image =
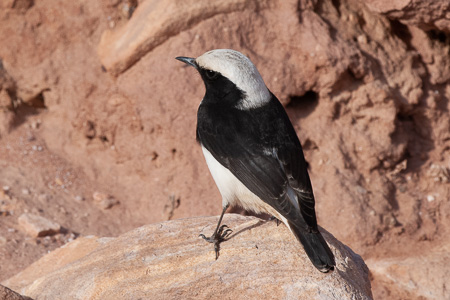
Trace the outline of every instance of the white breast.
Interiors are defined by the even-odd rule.
[[[254,194],[238,179],[226,168],[218,162],[206,148],[202,146],[203,153],[205,157],[208,167],[215,182],[222,196],[223,206],[224,206],[228,203],[232,206],[238,205],[249,211],[252,211],[256,213],[265,213],[276,217],[286,223],[286,219],[283,217],[270,206],[264,202],[257,196]]]

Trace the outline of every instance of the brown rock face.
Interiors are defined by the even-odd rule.
[[[244,217],[237,215],[226,215],[223,221],[235,230],[230,239],[222,244],[220,257],[216,261],[212,245],[197,237],[200,232],[207,234],[214,229],[218,217],[196,218],[165,222],[141,227],[115,238],[103,238],[87,237],[74,241],[44,257],[16,276],[8,280],[4,284],[33,298],[96,299],[147,299],[156,297],[160,299],[209,299],[213,297],[229,299],[257,298],[298,299],[368,299],[372,298],[367,268],[360,256],[338,241],[327,231],[322,232],[336,257],[337,268],[329,274],[322,274],[314,268],[298,242],[285,226],[277,226],[275,222],[268,222],[252,217]]]
[[[151,0],[137,1],[69,1],[57,6],[53,1],[9,1],[0,3],[0,86],[0,186],[10,186],[10,199],[0,203],[0,257],[5,257],[0,266],[0,279],[6,279],[57,245],[38,238],[31,239],[21,232],[17,217],[26,211],[41,215],[80,235],[115,236],[145,224],[202,215],[215,215],[220,212],[221,200],[195,139],[196,111],[204,92],[201,80],[194,70],[184,67],[173,58],[181,55],[194,57],[214,48],[232,48],[247,54],[258,68],[270,90],[283,102],[303,144],[317,201],[316,208],[320,224],[376,266],[376,262],[397,264],[408,261],[403,270],[428,270],[422,259],[434,260],[427,253],[438,253],[450,234],[450,83],[449,1],[357,0],[201,1]],[[382,269],[372,273],[375,298],[414,298],[414,287],[402,283],[406,279],[397,271],[392,280],[385,280]],[[421,284],[420,296],[441,290],[440,282],[431,280]],[[109,208],[109,202],[96,202],[91,195],[97,190],[121,202]],[[441,269],[450,269],[448,260],[443,260]],[[24,187],[31,191],[26,195],[20,192]]]
[[[374,11],[387,15],[391,19],[398,19],[403,23],[416,26],[426,30],[435,29],[450,33],[450,3],[445,0],[431,0],[427,1],[413,0],[370,0],[366,2],[368,7]]]
[[[4,68],[2,60],[0,56],[0,137],[8,132],[10,128],[10,124],[13,117],[12,111],[14,104],[16,89],[15,83],[13,79]]]
[[[114,75],[118,75],[127,69],[152,49],[161,44],[171,37],[197,24],[204,20],[220,14],[232,13],[237,11],[261,9],[268,6],[269,1],[242,0],[222,1],[211,1],[205,0],[188,2],[184,1],[170,0],[172,1],[146,1],[142,3],[136,11],[133,18],[124,26],[118,30],[114,31],[106,31],[102,36],[98,49],[98,53],[101,61],[106,70]]]

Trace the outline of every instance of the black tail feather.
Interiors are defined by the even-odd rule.
[[[334,256],[326,242],[320,232],[307,232],[306,230],[297,228],[292,222],[288,222],[290,227],[296,238],[300,241],[303,246],[306,253],[313,264],[316,268],[322,272],[327,272],[334,269],[335,263]]]

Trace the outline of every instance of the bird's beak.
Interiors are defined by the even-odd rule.
[[[198,66],[195,61],[195,58],[185,57],[176,57],[176,59],[185,63],[192,66],[197,69],[198,69]]]

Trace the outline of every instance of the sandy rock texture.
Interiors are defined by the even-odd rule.
[[[262,299],[274,298],[279,299],[372,299],[368,270],[360,256],[338,241],[328,232],[323,233],[336,257],[337,266],[334,272],[326,274],[321,273],[314,268],[298,242],[285,226],[277,226],[275,222],[263,221],[258,218],[227,214],[223,221],[235,230],[228,241],[222,243],[220,258],[216,262],[212,245],[197,237],[199,232],[208,233],[213,230],[218,217],[192,218],[143,226],[115,238],[104,238],[88,237],[80,238],[47,255],[16,276],[3,283],[33,298],[96,299],[150,299],[157,295],[158,299],[192,298],[207,299],[214,297],[229,299],[257,298]]]
[[[32,298],[21,296],[23,295],[18,294],[10,289],[1,285],[0,286],[0,299],[5,300],[29,300]]]
[[[173,58],[177,56],[197,56],[213,48],[233,48],[246,54],[255,63],[269,88],[284,104],[303,145],[317,201],[316,206],[319,224],[371,263],[374,297],[419,299],[439,290],[448,299],[448,291],[431,279],[418,291],[400,279],[386,280],[383,269],[376,269],[377,262],[397,264],[420,273],[442,274],[431,265],[448,238],[450,225],[450,45],[448,0],[416,1],[353,0],[205,1],[122,1],[118,0],[57,2],[48,1],[4,1],[0,3],[0,45],[0,82],[0,186],[11,187],[0,206],[0,257],[11,263],[0,265],[0,279],[7,279],[48,251],[79,235],[115,236],[145,224],[201,215],[217,215],[221,208],[220,196],[208,171],[199,146],[195,142],[196,111],[204,92],[201,78]],[[27,211],[57,223],[69,230],[49,239],[28,237],[20,232],[18,216]],[[92,196],[96,191],[116,200],[113,206],[100,204]],[[450,269],[449,261],[442,260],[442,269]],[[420,261],[425,257],[430,263]]]
[[[425,1],[415,0],[396,0],[392,1],[384,0],[370,0],[365,2],[371,10],[387,15],[391,19],[396,19],[401,21],[402,23],[416,26],[426,30],[431,30],[435,29],[449,33],[450,33],[450,4],[448,1],[436,0]]]
[[[393,287],[399,294],[403,289],[404,298],[411,299],[411,298],[434,299],[447,299],[449,294],[448,289],[448,279],[450,275],[450,271],[447,266],[450,258],[450,244],[447,243],[429,252],[425,251],[421,251],[421,255],[412,255],[405,259],[395,259],[391,258],[372,260],[366,261],[371,270],[371,274],[375,276],[376,280],[375,284],[386,287],[387,286]],[[385,288],[381,293],[388,297],[392,292]]]

